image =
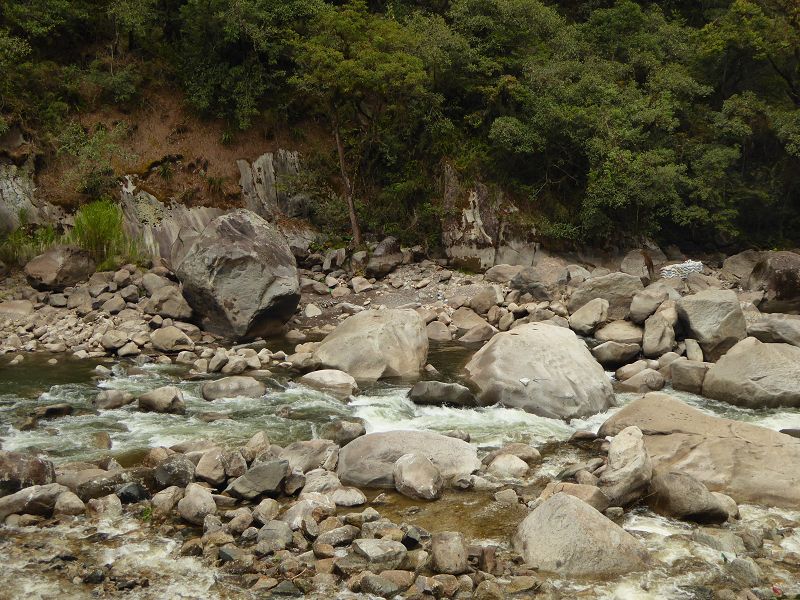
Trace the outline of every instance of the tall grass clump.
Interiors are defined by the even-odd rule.
[[[53,225],[38,226],[29,224],[21,218],[22,224],[15,230],[0,238],[0,261],[11,267],[22,267],[33,258],[43,253],[53,246],[61,244],[72,244],[87,250],[95,261],[99,270],[112,270],[125,263],[143,263],[143,255],[138,241],[129,237],[124,230],[124,220],[121,208],[108,199],[102,199],[82,206],[75,215],[73,228],[68,233],[59,233]]]
[[[51,225],[34,227],[23,224],[11,233],[0,239],[0,261],[11,267],[21,267],[34,257],[44,252],[59,241],[59,236],[55,228]]]
[[[101,199],[82,206],[75,215],[74,226],[67,236],[68,241],[88,251],[96,262],[99,270],[106,270],[115,268],[121,264],[128,262],[138,262],[140,257],[140,251],[137,243],[126,235],[123,225],[123,214],[121,208],[108,199]]]

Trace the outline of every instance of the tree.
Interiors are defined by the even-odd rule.
[[[188,0],[181,10],[182,27],[180,49],[182,79],[190,103],[202,112],[229,120],[242,129],[248,128],[261,110],[267,97],[276,105],[288,89],[287,81],[292,71],[291,50],[308,22],[316,15],[322,5],[321,0]]]
[[[354,0],[341,7],[328,6],[319,14],[309,37],[298,42],[297,47],[298,72],[292,79],[299,97],[307,99],[312,110],[326,119],[335,145],[343,193],[347,204],[354,245],[362,245],[361,230],[355,207],[357,172],[368,146],[379,138],[382,124],[388,121],[402,120],[407,113],[407,107],[426,93],[427,74],[421,60],[408,51],[410,40],[407,33],[396,21],[368,13],[365,3]]]

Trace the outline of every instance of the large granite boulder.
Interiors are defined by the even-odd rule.
[[[520,524],[513,538],[514,549],[521,554],[526,563],[540,572],[555,573],[565,577],[588,577],[600,579],[623,575],[644,569],[648,560],[647,550],[639,541],[588,504],[576,497],[562,492],[553,495],[532,511]]]
[[[675,336],[674,329],[667,320],[663,318],[661,314],[654,314],[648,318],[645,322],[644,334],[642,344],[643,353],[646,357],[653,358],[657,358],[671,351],[675,345]]]
[[[434,500],[440,496],[444,484],[438,468],[425,455],[408,453],[400,457],[394,464],[394,484],[397,491],[406,496],[415,499]]]
[[[522,294],[530,294],[536,301],[548,301],[552,298],[543,268],[531,266],[524,268],[512,278],[510,285],[513,289],[517,290]],[[553,278],[549,279],[552,283]]]
[[[328,393],[340,399],[344,399],[358,392],[357,383],[353,377],[343,371],[332,369],[324,369],[306,374],[298,379],[297,383]]]
[[[760,260],[756,263],[747,281],[747,288],[753,291],[764,291],[764,297],[758,308],[763,312],[797,312],[800,308],[800,254],[788,251],[764,252]]]
[[[800,502],[800,440],[772,430],[748,423],[708,415],[666,394],[654,392],[632,402],[607,420],[598,431],[600,436],[615,435],[627,427],[635,425],[643,432],[645,446],[656,471],[670,470],[688,474],[704,484],[710,490],[727,494],[737,501],[790,508],[796,508]]]
[[[440,406],[444,405],[459,406],[476,406],[476,401],[474,395],[467,387],[456,383],[448,383],[431,380],[433,381],[420,381],[415,384],[409,392],[408,396],[415,404],[422,405],[431,405]]]
[[[623,430],[614,437],[609,446],[607,467],[598,481],[599,488],[610,501],[612,506],[625,506],[639,499],[646,491],[652,476],[652,463],[645,449],[642,432],[637,427],[631,426]]]
[[[200,320],[204,329],[220,335],[238,338],[250,338],[277,333],[294,313],[300,297],[295,259],[284,238],[275,227],[248,210],[240,209],[213,219],[192,241],[175,270],[184,287],[183,294]]]
[[[705,485],[690,475],[681,472],[668,471],[654,473],[651,482],[648,497],[648,503],[658,512],[667,516],[702,523],[723,523],[728,520],[729,513],[726,504],[717,496],[709,491]]]
[[[57,483],[51,483],[43,485],[34,485],[20,490],[10,495],[0,498],[0,524],[11,514],[28,514],[48,517],[52,515],[57,499],[64,493],[70,492],[68,488]]]
[[[789,344],[771,343],[764,343],[754,338],[746,338],[737,344],[716,363],[709,368],[703,383],[703,395],[729,403],[750,408],[773,408],[783,406],[791,407],[800,406],[800,348]]]
[[[595,298],[585,304],[570,315],[569,320],[569,327],[578,333],[587,336],[592,334],[596,329],[607,321],[609,305],[607,300],[600,298]]]
[[[726,258],[723,262],[721,273],[722,276],[746,285],[754,268],[763,257],[764,253],[753,249],[749,249]]]
[[[626,273],[615,272],[607,275],[591,278],[581,284],[573,291],[568,303],[568,308],[571,313],[576,311],[590,301],[596,298],[601,298],[607,300],[609,304],[607,316],[610,319],[624,319],[628,317],[632,300],[635,295],[644,289],[640,278]]]
[[[569,329],[541,323],[523,325],[496,335],[476,353],[465,367],[468,381],[476,388],[479,404],[486,406],[496,404],[518,408],[541,416],[565,419],[599,413],[613,405],[613,391],[609,378],[582,341]]]
[[[423,320],[415,310],[390,309],[386,310],[366,310],[349,317],[324,339],[314,353],[314,358],[326,368],[341,370],[360,380],[375,380],[387,377],[410,377],[417,376],[427,360],[428,340]]]
[[[145,393],[139,396],[138,401],[138,406],[141,411],[148,412],[166,413],[175,414],[185,414],[186,409],[183,394],[180,389],[174,386],[163,386]]]
[[[162,327],[154,331],[151,335],[151,341],[155,349],[164,352],[171,352],[190,351],[194,349],[194,342],[182,331],[174,326]]]
[[[59,245],[51,248],[42,254],[30,260],[25,266],[24,271],[29,284],[36,289],[42,291],[61,291],[89,278],[95,270],[95,263],[88,251],[74,246],[64,245]]]
[[[241,397],[258,398],[264,395],[266,391],[266,386],[261,382],[249,376],[232,376],[205,382],[201,385],[201,392],[204,399],[210,401],[216,400],[222,398],[230,398]]]
[[[394,488],[394,465],[400,457],[410,453],[423,456],[430,460],[438,470],[445,482],[467,477],[481,466],[476,447],[462,440],[427,431],[390,431],[370,434],[356,438],[340,450],[337,472],[342,484],[367,487]]]
[[[165,318],[170,318],[180,320],[186,320],[190,318],[192,314],[191,308],[183,296],[180,289],[174,285],[164,285],[153,292],[151,297],[143,303],[143,312],[152,315],[159,315]]]
[[[660,281],[652,284],[634,296],[631,302],[629,316],[632,321],[639,324],[643,323],[667,300],[676,300],[680,298],[680,294],[672,287]]]
[[[687,333],[686,337],[691,337],[699,343],[707,361],[716,361],[739,341],[746,337],[746,323],[737,295],[731,290],[708,289],[682,298],[677,301],[677,309],[680,320]]]

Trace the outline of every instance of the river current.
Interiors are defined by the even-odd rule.
[[[564,422],[499,407],[468,409],[414,405],[407,397],[411,382],[381,382],[366,386],[347,404],[323,393],[296,385],[287,375],[278,373],[266,380],[269,393],[262,399],[235,398],[206,402],[200,394],[201,380],[186,380],[186,367],[128,363],[99,363],[60,358],[58,365],[47,364],[48,356],[28,355],[20,366],[0,365],[0,439],[4,450],[45,452],[55,463],[92,460],[111,454],[124,466],[134,464],[147,448],[203,439],[233,447],[245,443],[256,431],[266,431],[273,442],[282,445],[315,437],[318,427],[333,418],[349,416],[363,419],[368,432],[404,429],[443,431],[466,430],[482,452],[516,441],[549,448],[535,478],[552,478],[565,465],[580,459],[578,451],[564,442],[577,430],[596,430],[618,408],[587,418]],[[250,598],[249,592],[230,587],[196,559],[177,557],[178,541],[160,535],[128,515],[113,522],[0,531],[0,552],[8,558],[0,577],[0,588],[15,598],[87,598],[86,586],[64,587],[63,578],[49,577],[41,550],[58,539],[63,544],[94,556],[94,561],[153,571],[148,586],[129,593],[131,598]],[[602,598],[693,598],[712,570],[721,569],[730,557],[689,540],[693,525],[660,517],[643,508],[628,512],[622,525],[645,543],[660,565],[652,570],[601,585],[562,583],[571,597]],[[413,513],[406,510],[412,503],[396,495],[381,512],[386,516],[426,526],[448,524],[472,536],[504,546],[523,515],[494,504],[490,493],[451,493]],[[116,410],[96,411],[90,402],[99,389],[115,388],[140,393],[164,385],[176,385],[183,391],[188,411],[185,416],[137,412],[135,404]],[[706,412],[775,429],[800,428],[800,410],[746,410],[670,389],[672,394]],[[742,521],[787,528],[788,535],[764,548],[778,556],[800,554],[800,512],[742,505]],[[470,354],[465,348],[447,345],[432,348],[429,359],[445,380],[454,380]],[[33,408],[58,403],[70,403],[74,414],[39,423],[38,427],[25,431],[16,429]],[[796,570],[777,562],[764,575],[786,592],[800,593]],[[98,448],[96,438],[101,431],[110,434],[112,450]],[[618,393],[617,402],[621,407],[636,396]],[[112,372],[97,372],[96,365],[105,364]],[[102,545],[88,542],[101,534]]]

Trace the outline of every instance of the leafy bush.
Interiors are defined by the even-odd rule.
[[[129,129],[126,123],[119,123],[110,129],[100,126],[91,131],[85,130],[76,120],[66,126],[59,137],[58,153],[71,159],[72,165],[67,172],[66,177],[73,190],[93,198],[99,198],[115,186],[116,180],[113,158],[120,159],[130,158],[123,150],[121,142],[128,135]]]
[[[21,226],[0,240],[0,261],[10,266],[21,267],[34,257],[59,244],[74,244],[90,252],[97,264],[99,270],[110,270],[126,263],[137,263],[142,261],[142,256],[138,241],[130,238],[124,231],[122,210],[109,199],[103,199],[83,206],[76,212],[73,229],[65,234],[59,234],[53,225],[37,226],[29,225],[24,222]]]

